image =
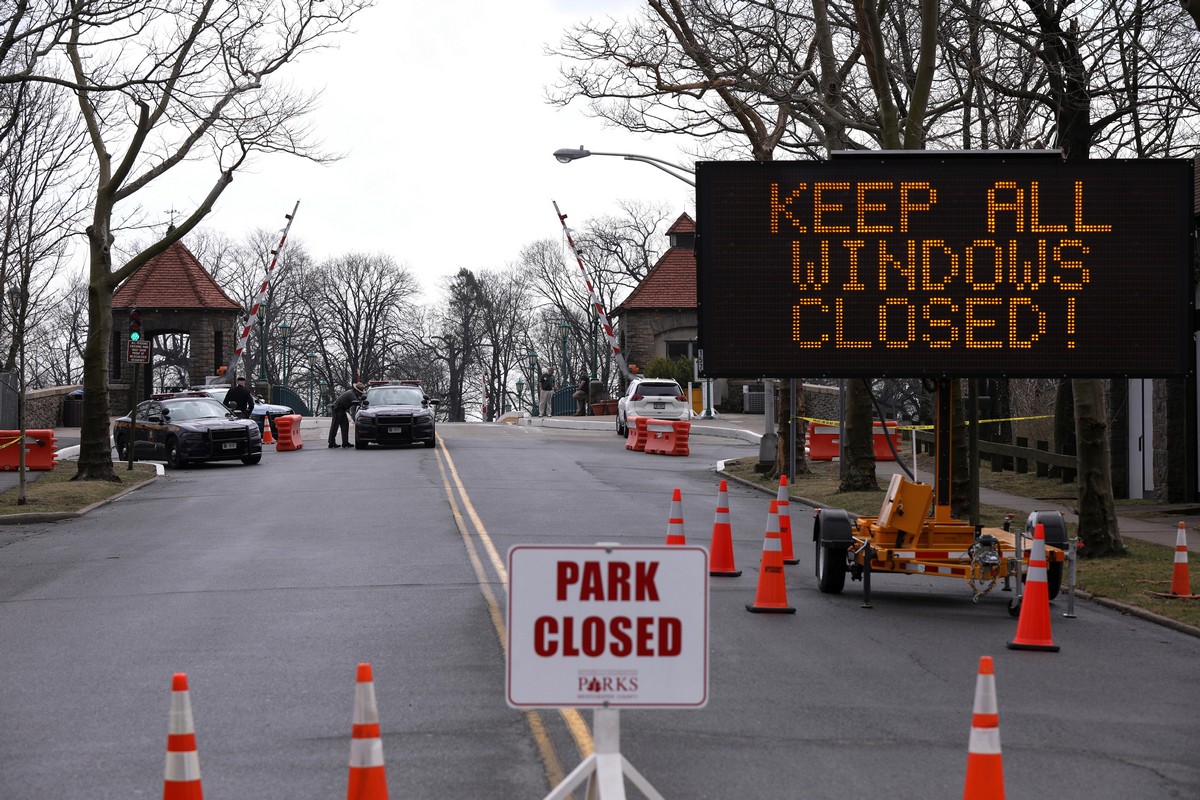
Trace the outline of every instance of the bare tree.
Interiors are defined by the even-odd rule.
[[[78,169],[86,140],[60,89],[43,85],[12,85],[0,87],[0,97],[21,97],[14,101],[10,127],[13,135],[0,140],[0,277],[8,290],[17,292],[20,299],[10,330],[24,333],[27,352],[36,346],[48,346],[53,334],[54,301],[59,293],[51,287],[68,255],[68,241],[84,210],[84,180]],[[15,335],[10,341],[5,360],[8,370],[16,364],[17,342]],[[32,365],[44,365],[40,359],[26,359]],[[13,311],[5,301],[5,310]]]
[[[193,229],[209,213],[236,173],[255,154],[276,152],[323,159],[305,119],[315,100],[278,82],[279,72],[301,55],[327,45],[330,38],[346,30],[352,17],[371,4],[370,0],[330,0],[318,4],[307,0],[177,0],[164,4],[138,4],[136,13],[100,28],[73,20],[63,48],[70,63],[80,111],[88,130],[96,179],[91,222],[86,229],[89,245],[89,320],[85,362],[85,398],[77,478],[115,480],[108,438],[108,368],[112,329],[110,297],[119,283]],[[179,225],[119,266],[113,264],[113,245],[120,230],[123,210],[134,203],[139,192],[186,160],[204,160],[213,165],[215,176],[206,196]],[[128,87],[117,92],[104,88],[115,84]]]
[[[379,379],[394,374],[402,327],[419,289],[418,283],[411,273],[386,255],[351,253],[329,260],[315,268],[293,274],[280,282],[276,291],[280,299],[276,308],[295,307],[296,312],[290,316],[296,328],[301,348],[311,341],[324,366],[324,375],[331,386],[347,386],[359,380]]]
[[[430,339],[437,357],[444,366],[447,377],[446,414],[450,421],[466,421],[466,408],[482,400],[481,383],[477,381],[483,374],[479,367],[483,340],[483,308],[479,279],[470,269],[461,268],[446,285],[447,298],[443,312],[438,315],[437,331]]]
[[[487,390],[487,412],[484,416],[485,421],[494,420],[503,412],[509,396],[510,375],[515,371],[519,373],[525,359],[526,350],[523,334],[527,330],[532,312],[532,298],[526,273],[515,265],[501,270],[487,270],[480,273],[478,280],[481,330],[485,345],[481,354]]]

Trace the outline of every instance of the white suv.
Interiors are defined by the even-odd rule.
[[[646,378],[636,378],[628,385],[626,395],[619,399],[616,420],[616,430],[619,436],[628,436],[628,418],[640,416],[669,420],[685,420],[691,417],[691,408],[679,384],[672,379]]]

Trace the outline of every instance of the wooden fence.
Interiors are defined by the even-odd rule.
[[[1038,477],[1058,477],[1064,483],[1075,482],[1076,458],[1073,454],[1051,452],[1047,441],[1037,441],[1035,447],[1029,448],[1027,437],[1016,437],[1016,445],[980,440],[978,444],[981,462],[990,460],[992,472],[1001,472],[1007,469],[1021,474],[1028,473],[1032,462]],[[930,431],[913,431],[920,451],[932,453],[934,446],[934,434]]]

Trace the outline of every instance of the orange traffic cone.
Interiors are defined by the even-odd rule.
[[[686,545],[686,540],[682,515],[681,489],[674,488],[666,541],[666,545]]]
[[[387,800],[388,796],[378,711],[376,703],[371,664],[361,663],[357,666],[351,749],[349,767],[348,800]]]
[[[1177,537],[1174,558],[1173,576],[1169,594],[1173,596],[1184,597],[1192,597],[1188,565],[1188,554],[1186,538],[1186,525],[1181,520],[1178,524]]]
[[[769,519],[768,530],[764,538],[759,577],[754,604],[746,604],[746,610],[757,613],[795,613],[795,608],[788,606],[781,543],[778,531],[771,532],[771,521],[777,529],[776,501],[772,501],[772,511]]]
[[[173,675],[166,759],[165,763],[163,800],[202,800],[201,778],[187,675],[181,672]]]
[[[781,475],[777,495],[779,526],[781,535],[783,559],[785,564],[790,565],[799,564],[799,559],[795,557],[793,547],[793,540],[790,520],[788,479],[785,475]]]
[[[976,687],[963,798],[967,800],[1001,800],[1005,797],[998,719],[998,708],[995,685],[993,660],[991,656],[981,656],[979,666]]]
[[[1043,525],[1037,524],[1035,530],[1031,555],[1019,615],[1017,632],[1014,640],[1007,643],[1007,648],[1058,652],[1059,647],[1052,642],[1051,633],[1044,530]]]
[[[741,570],[736,569],[733,548],[727,494],[727,480],[720,481],[717,505],[715,513],[710,550],[710,576],[720,576],[735,577],[741,575]]]
[[[272,432],[269,418],[264,417],[264,424],[263,429],[262,442],[264,445],[269,444],[276,444]]]

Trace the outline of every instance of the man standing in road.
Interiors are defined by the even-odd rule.
[[[556,388],[556,380],[554,374],[554,369],[550,365],[541,375],[539,381],[539,414],[542,416],[552,416],[552,401],[554,389]]]
[[[346,448],[352,447],[349,441],[349,412],[352,406],[359,404],[367,388],[359,382],[354,384],[352,388],[341,394],[334,403],[331,411],[332,417],[328,438],[328,448],[335,448],[338,433],[340,429],[342,442],[341,447]]]
[[[255,403],[253,397],[246,387],[246,378],[239,376],[236,380],[236,385],[227,391],[224,400],[226,407],[236,412],[240,418],[249,419]]]

